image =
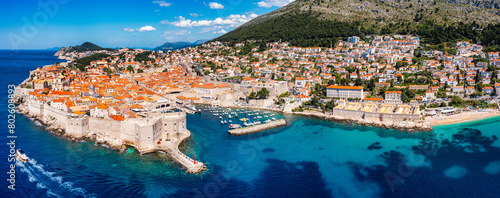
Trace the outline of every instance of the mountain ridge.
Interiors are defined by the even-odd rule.
[[[201,39],[194,42],[187,42],[183,41],[173,42],[167,42],[160,46],[154,48],[153,50],[176,50],[185,48],[190,47],[194,47],[201,44],[209,40],[205,40]]]
[[[492,40],[499,39],[497,35],[500,31],[500,10],[500,3],[496,0],[489,1],[473,0],[438,0],[434,1],[426,0],[411,0],[405,1],[385,0],[381,1],[369,0],[364,1],[354,0],[338,0],[334,1],[324,0],[298,0],[276,10],[258,17],[211,41],[221,41],[238,42],[249,40],[276,41],[282,39],[286,41],[292,41],[292,45],[303,46],[318,46],[325,47],[329,45],[330,41],[337,39],[344,39],[348,36],[361,36],[387,34],[409,34],[422,35],[424,43],[429,43],[433,44],[445,41],[460,39],[465,39],[491,42]],[[480,30],[487,26],[492,32],[486,33],[489,38],[483,39],[483,32],[473,32],[477,29]],[[489,27],[492,23],[495,27]]]

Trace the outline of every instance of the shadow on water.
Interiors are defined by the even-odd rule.
[[[254,183],[255,192],[254,193],[260,197],[332,197],[332,192],[327,187],[322,175],[319,170],[318,164],[314,162],[302,162],[292,163],[275,159],[267,159],[268,166],[262,171],[259,178]]]
[[[199,181],[185,181],[187,186],[192,186],[189,188],[183,188],[178,190],[172,197],[332,197],[332,192],[326,186],[326,184],[319,170],[318,164],[314,162],[300,162],[294,163],[273,159],[268,159],[266,168],[261,172],[259,177],[251,183],[244,182],[227,175],[227,172],[219,166],[213,165],[213,172],[205,176]]]
[[[500,190],[497,185],[500,181],[500,161],[500,148],[492,146],[493,142],[498,141],[496,136],[489,137],[482,135],[480,130],[468,128],[462,128],[449,139],[445,139],[441,141],[434,139],[426,138],[421,141],[418,146],[413,147],[414,154],[421,154],[426,156],[426,160],[431,166],[412,166],[408,160],[408,156],[403,156],[400,152],[394,151],[386,152],[381,155],[387,166],[378,165],[369,167],[364,167],[360,164],[350,163],[349,164],[357,179],[361,181],[373,181],[378,183],[382,191],[380,197],[451,197],[455,196],[466,197],[498,197]],[[391,183],[395,183],[392,188],[391,190]],[[488,167],[492,168],[488,173]]]

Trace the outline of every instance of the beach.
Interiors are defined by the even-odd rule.
[[[442,116],[426,117],[425,120],[432,123],[433,126],[444,125],[454,124],[468,122],[484,119],[493,117],[500,116],[500,111],[496,110],[490,110],[488,111],[483,111],[465,112],[461,112],[461,113],[448,116]]]

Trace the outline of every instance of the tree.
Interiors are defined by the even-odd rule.
[[[330,101],[326,103],[325,108],[325,110],[333,110],[333,109],[335,106],[334,100],[333,99],[331,100]]]
[[[258,94],[256,94],[258,98],[264,98],[264,99],[268,97],[270,92],[265,88],[262,88],[261,90],[256,93]]]
[[[134,70],[134,69],[130,64],[127,68],[127,70],[131,72],[132,74]]]
[[[256,97],[256,92],[253,92],[253,91],[249,94],[248,99],[255,99]]]
[[[457,96],[453,96],[452,99],[449,104],[451,106],[455,106],[455,107],[459,106],[463,106],[463,101],[461,97]]]

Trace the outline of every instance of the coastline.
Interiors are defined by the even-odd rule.
[[[307,110],[303,112],[294,112],[291,114],[318,118],[326,120],[335,121],[345,122],[358,124],[364,126],[371,126],[388,129],[394,129],[402,131],[410,132],[414,132],[418,131],[423,132],[427,132],[432,131],[432,124],[428,122],[422,120],[418,120],[412,121],[413,120],[401,121],[384,121],[362,120],[356,120],[348,118],[343,117],[338,115],[329,115],[319,112]]]
[[[194,174],[200,173],[207,170],[206,164],[199,162],[193,163],[195,161],[180,151],[179,147],[186,143],[191,137],[191,132],[187,130],[188,134],[184,134],[181,138],[171,142],[165,142],[154,148],[144,149],[140,149],[133,143],[126,141],[122,142],[118,142],[114,139],[98,136],[94,133],[87,136],[76,137],[70,134],[66,133],[65,129],[61,126],[60,126],[52,120],[46,119],[46,117],[40,117],[30,113],[24,101],[19,104],[16,112],[32,120],[37,122],[42,126],[44,130],[55,135],[71,141],[85,141],[94,142],[95,147],[96,146],[102,145],[113,150],[123,153],[128,146],[132,147],[140,153],[140,155],[161,151],[165,152],[171,158],[185,168],[187,173]]]
[[[358,120],[346,117],[339,115],[330,115],[323,113],[315,111],[306,110],[303,112],[286,112],[280,109],[274,109],[263,107],[245,106],[241,106],[229,105],[227,106],[220,106],[226,108],[241,108],[256,109],[272,111],[277,112],[284,114],[298,115],[317,118],[325,120],[353,123],[365,126],[371,126],[388,129],[394,129],[402,131],[411,132],[419,131],[422,132],[427,132],[432,131],[433,124],[430,123],[424,120],[410,120],[388,121],[384,121],[364,120],[366,119]]]
[[[428,117],[424,120],[431,122],[432,126],[440,126],[456,124],[471,122],[478,121],[486,119],[500,116],[500,111],[496,110],[497,111],[493,111],[471,112],[463,112],[459,114],[448,116],[444,116]]]

